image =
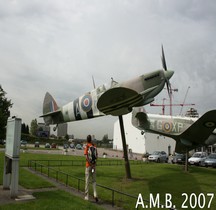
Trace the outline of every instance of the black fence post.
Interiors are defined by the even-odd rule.
[[[56,180],[58,183],[58,171],[56,171]]]
[[[80,190],[80,179],[78,179],[78,193]]]
[[[114,190],[112,190],[112,206],[114,206]]]
[[[68,186],[68,174],[66,174],[66,186]]]

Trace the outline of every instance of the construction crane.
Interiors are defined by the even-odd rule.
[[[164,101],[168,99],[164,98],[163,97],[163,102],[164,103],[160,104],[151,103],[150,106],[161,106],[162,108],[162,115],[166,114],[165,113],[165,107],[168,106],[170,107],[170,114],[172,117],[172,107],[175,106],[181,106],[181,109],[179,115],[181,115],[182,111],[184,106],[192,106],[196,105],[192,103],[190,104],[185,104],[186,99],[188,94],[188,92],[190,88],[190,85],[187,90],[184,98],[183,103],[177,104],[172,104],[172,91],[176,91],[177,93],[178,89],[174,89],[170,88],[169,95],[170,104],[165,104]]]
[[[185,103],[185,101],[187,97],[190,87],[189,85],[188,87],[183,101],[183,106],[181,108],[179,115],[183,114],[182,113],[183,107]],[[194,103],[194,105],[195,105],[195,104]]]
[[[163,99],[163,104],[160,104],[150,103],[150,106],[156,106],[160,107],[158,106],[162,107],[162,115],[166,114],[165,113],[165,107],[168,106],[182,106],[180,107],[187,106],[193,106],[196,104],[186,104],[182,103],[178,104],[164,104],[164,101],[168,99],[164,98]],[[171,117],[172,115],[171,114],[173,113],[170,113]]]
[[[168,90],[168,92],[170,104],[164,104],[164,101],[168,99],[164,98],[163,99],[163,104],[159,104],[158,106],[163,106],[162,107],[162,113],[164,116],[165,110],[165,106],[170,106],[170,114],[172,117],[172,105],[171,107],[172,102],[173,92],[178,92],[178,89],[176,88],[172,88],[170,82],[168,87],[167,85],[167,88],[163,88]],[[158,105],[156,105],[152,103],[149,105],[153,106],[157,106]]]
[[[170,84],[168,93],[169,93],[170,107],[170,114],[172,117],[172,100],[173,94],[172,96],[173,92],[178,92],[178,89],[174,89],[170,86],[172,85]],[[164,101],[163,102],[164,104]]]

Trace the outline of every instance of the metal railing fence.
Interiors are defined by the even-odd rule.
[[[47,161],[41,161],[48,163],[47,165],[43,164],[40,164],[41,160],[29,160],[28,163],[28,167],[36,172],[38,172],[41,174],[46,175],[50,178],[54,178],[56,182],[60,182],[64,184],[66,186],[71,187],[78,190],[79,191],[84,192],[84,190],[85,180],[67,173],[59,170],[50,166],[51,160]],[[110,197],[111,198],[106,201],[112,204],[112,206],[116,205],[116,203],[123,203],[124,201],[128,201],[128,199],[132,199],[135,203],[137,199],[137,196],[134,196],[120,191],[97,183],[97,187],[110,191]],[[62,163],[66,161],[62,161],[60,160],[61,165],[59,166],[66,166]],[[79,166],[83,164],[82,162],[77,162]],[[77,166],[74,161],[72,163],[73,166]],[[116,198],[118,197],[122,198],[119,200]],[[107,163],[109,164],[107,165],[112,164],[107,162]],[[123,196],[125,197],[127,198],[123,198]],[[120,164],[118,163],[117,163],[115,164]]]
[[[65,166],[85,166],[86,161],[84,160],[29,160],[28,162],[28,166],[31,161],[42,163],[45,165],[49,167],[53,167],[58,166],[56,167]],[[109,159],[105,160],[97,160],[97,166],[114,166],[123,165],[125,164],[124,160],[116,160]],[[144,162],[140,160],[134,160],[129,162],[131,163],[129,164],[136,165],[141,164]]]
[[[36,172],[40,172],[40,174],[46,175],[49,177],[53,178],[57,181],[55,182],[60,182],[64,184],[64,185],[78,190],[79,191],[84,192],[85,182],[85,180],[54,168],[52,164],[57,160],[29,160],[28,163],[28,167]],[[130,203],[128,199],[133,200],[133,209],[138,209],[140,208],[135,208],[136,202],[138,198],[137,196],[131,195],[120,191],[97,183],[97,187],[110,191],[110,199],[105,198],[106,201],[112,204],[112,206],[117,205],[115,204],[120,204],[120,206],[124,205],[124,209],[125,208],[131,209],[131,206],[126,206],[125,207],[126,203]],[[57,161],[61,164],[59,165],[58,166],[83,166],[85,163],[85,161],[70,160],[69,159],[71,165],[64,165],[68,160],[59,160]],[[111,162],[107,161],[101,161],[101,165],[108,164],[106,165],[111,165]],[[118,161],[114,163],[117,165],[123,165],[124,163],[123,161],[118,163]],[[149,200],[147,200],[143,199],[144,202],[149,203]],[[141,162],[137,162],[136,164],[141,164]],[[41,162],[46,163],[48,164],[41,164]],[[159,206],[165,206],[163,205],[159,204],[161,205]],[[54,166],[57,166],[55,163]],[[170,209],[172,210],[172,208],[168,208]]]

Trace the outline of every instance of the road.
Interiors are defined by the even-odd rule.
[[[59,148],[57,149],[44,149],[44,146],[43,147],[41,146],[42,149],[34,149],[34,145],[32,144],[27,144],[27,149],[24,149],[23,145],[20,150],[21,153],[27,152],[26,153],[46,154],[56,154],[71,155],[82,156],[84,155],[84,151],[82,150],[72,149],[68,148],[66,153],[62,146],[57,147]],[[108,154],[106,156],[106,158],[114,158],[123,159],[123,153],[124,152],[111,149],[103,148],[97,148],[99,158],[104,158],[104,154]],[[142,155],[140,154],[134,154],[130,155],[129,153],[129,158],[132,159],[136,159],[140,160],[142,159]],[[4,148],[0,148],[0,151],[4,151],[5,150]]]

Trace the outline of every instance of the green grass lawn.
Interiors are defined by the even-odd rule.
[[[69,193],[56,189],[56,191],[42,192],[32,193],[36,198],[36,200],[25,202],[16,202],[18,203],[0,205],[0,210],[30,210],[28,209],[35,210],[42,209],[51,210],[57,210],[61,209],[66,210],[72,210],[70,209],[79,210],[81,209],[86,210],[101,210],[104,209],[91,203],[83,200],[84,199],[74,196]],[[24,187],[28,189],[33,189],[53,187],[55,186],[52,183],[48,182],[36,175],[28,171],[22,167],[20,167],[19,176],[19,184]],[[61,159],[68,159],[64,156],[46,155],[24,154],[26,153],[20,155],[20,165],[25,165],[28,163],[28,159],[38,159],[42,160],[46,159],[47,160],[51,158],[58,160],[61,156]],[[0,185],[2,185],[3,178],[3,174],[4,154],[0,152]],[[77,159],[81,159],[78,156]]]
[[[185,205],[189,205],[186,209],[207,209],[216,210],[216,169],[211,168],[189,167],[189,172],[185,173],[183,170],[183,166],[179,165],[166,164],[145,163],[138,165],[131,164],[132,181],[125,179],[125,170],[124,165],[114,166],[97,166],[97,183],[133,195],[138,198],[140,192],[143,198],[149,200],[149,196],[151,195],[155,196],[159,194],[161,203],[165,204],[164,200],[167,192],[172,196],[172,203],[175,204],[177,209],[183,209],[182,205],[185,199],[184,193],[186,193],[189,197]],[[74,159],[75,160],[83,160],[84,157],[44,154],[40,155],[25,153],[21,155],[20,164],[25,165],[30,159],[45,160],[59,160],[63,159],[68,160]],[[20,173],[20,184],[26,187],[38,188],[44,185],[45,186],[44,180],[38,181],[41,179],[33,178],[28,172],[21,168]],[[121,195],[115,194],[115,203],[124,207],[124,209],[135,209],[137,199],[130,199],[127,197]],[[84,179],[84,166],[60,166],[56,168],[77,177]],[[204,208],[198,208],[198,203],[195,208],[190,208],[189,202],[190,196],[193,205],[195,193],[197,197],[201,194],[205,196],[206,204]],[[99,187],[98,189],[99,198],[105,201],[110,201],[112,196],[112,192]],[[209,208],[206,208],[210,198],[206,193],[214,193],[214,197]],[[77,187],[77,180],[73,179],[69,179],[67,184]],[[3,171],[1,172],[2,168],[0,168],[0,183],[1,183]],[[0,163],[3,163],[3,155],[0,155]],[[81,183],[80,189],[84,190],[84,183]],[[65,176],[59,177],[60,179],[64,180]],[[49,175],[55,176],[54,172]],[[39,201],[41,201],[39,192]],[[154,210],[159,208],[150,208]],[[141,204],[139,209],[142,209]],[[56,199],[55,202],[59,202]],[[203,201],[201,200],[201,206]]]
[[[165,204],[165,199],[166,193],[171,194],[172,198],[172,203],[175,204],[178,209],[180,209],[185,199],[183,193],[187,193],[188,196],[191,196],[194,192],[198,197],[200,193],[204,193],[206,200],[206,207],[209,201],[210,197],[207,196],[207,193],[212,193],[216,194],[216,170],[211,168],[190,167],[189,173],[185,173],[183,170],[183,166],[178,165],[166,164],[144,163],[140,165],[131,165],[131,169],[133,180],[125,180],[125,170],[124,166],[113,167],[111,166],[101,166],[97,167],[97,183],[113,188],[138,197],[138,194],[141,193],[143,198],[149,200],[150,193],[155,196],[159,194],[162,204]],[[134,209],[137,200],[131,199],[123,196],[117,195],[117,203],[121,203],[122,207],[123,205],[125,209]],[[61,170],[66,172],[72,174],[77,177],[84,177],[84,171],[82,167],[76,167],[76,169],[67,167],[62,167]],[[98,188],[98,192],[101,199],[106,200],[111,200],[111,192],[100,188]],[[209,209],[216,210],[216,195],[211,203],[210,208],[203,208],[201,209]],[[189,207],[189,198],[187,204]],[[187,209],[193,209],[188,207]],[[156,207],[151,209],[157,209]]]
[[[50,210],[61,210],[59,209],[66,210],[101,210],[103,209],[99,206],[95,206],[90,202],[85,201],[79,197],[73,196],[70,194],[64,191],[58,190],[54,191],[44,192],[38,192],[33,194],[36,198],[36,200],[34,200],[26,202],[19,202],[11,204],[1,205],[0,203],[0,210],[30,210],[28,209],[35,210],[45,210],[43,209]]]

